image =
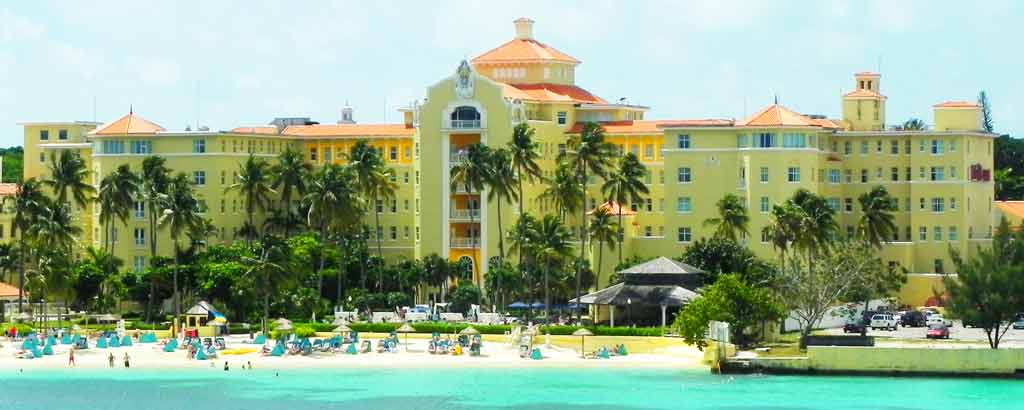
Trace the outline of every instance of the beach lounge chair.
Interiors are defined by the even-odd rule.
[[[214,339],[214,344],[215,348],[219,350],[223,350],[226,349],[226,343],[225,339],[221,337],[218,337]]]
[[[46,338],[46,345],[53,345],[57,344],[57,339],[52,335],[51,335]]]
[[[42,354],[50,356],[50,355],[54,355],[54,351],[52,346],[51,344],[47,344],[42,350]]]
[[[78,350],[84,350],[89,348],[87,338],[85,337],[76,337],[75,340],[75,348]]]
[[[356,355],[358,352],[356,346],[357,345],[353,343],[349,343],[347,349],[346,347],[345,353],[351,355]]]
[[[207,360],[208,358],[207,354],[205,353],[203,349],[198,349],[196,353],[195,358],[197,360]]]
[[[596,356],[601,359],[608,359],[610,358],[608,349],[605,347],[601,347],[597,352]]]
[[[167,341],[168,342],[164,345],[163,350],[165,352],[173,352],[177,349],[178,345],[178,343],[176,339],[171,339]]]
[[[265,344],[266,342],[266,336],[263,334],[258,334],[254,339],[252,343],[255,344]]]
[[[208,358],[215,358],[218,356],[217,351],[215,347],[211,346],[212,347],[206,348],[206,354]]]
[[[519,347],[519,356],[522,358],[526,358],[528,357],[530,353],[530,349],[529,345],[525,344],[520,344]]]
[[[96,346],[97,348],[104,349],[108,347],[107,339],[101,336],[97,339]]]
[[[376,352],[378,353],[382,353],[385,351],[386,347],[386,343],[384,339],[379,339],[377,343]]]
[[[143,334],[140,338],[139,342],[142,343],[155,343],[157,342],[157,338],[155,333],[151,332],[148,332]]]
[[[108,346],[113,348],[120,347],[121,347],[120,341],[118,337],[114,335],[110,337],[108,342]]]
[[[372,348],[372,343],[368,340],[364,340],[361,345],[360,352],[361,353],[370,353]]]
[[[481,354],[482,343],[482,339],[479,334],[474,336],[470,345],[470,355],[476,357],[480,356]]]
[[[624,344],[623,345],[619,345],[617,350],[616,353],[617,355],[622,356],[626,356],[629,354],[628,353]]]
[[[271,356],[278,357],[283,356],[285,353],[285,348],[284,344],[280,343],[279,343],[275,345],[275,347],[271,350],[270,354]]]
[[[530,358],[533,360],[542,360],[543,356],[539,348],[534,348],[530,354]]]
[[[132,340],[131,342],[131,337],[127,335],[126,335],[121,338],[120,345],[122,346],[129,347],[133,345]]]
[[[72,335],[68,333],[64,333],[61,338],[60,343],[64,345],[69,345],[73,343]]]

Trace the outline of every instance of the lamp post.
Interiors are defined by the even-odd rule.
[[[627,320],[631,326],[629,327],[633,327],[633,323],[631,319],[631,298],[627,298]]]

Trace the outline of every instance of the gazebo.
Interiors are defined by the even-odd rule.
[[[226,325],[227,321],[224,315],[217,310],[209,303],[205,301],[200,301],[184,313],[185,319],[185,328],[193,328],[197,330],[199,336],[208,337],[215,336],[217,333],[213,327]]]
[[[662,327],[666,326],[666,311],[668,307],[683,307],[699,295],[691,289],[699,287],[703,271],[687,264],[664,257],[659,257],[650,261],[619,271],[625,281],[580,297],[579,303],[593,305],[609,305],[611,327],[615,325],[615,307],[660,307]],[[577,302],[575,298],[570,303]]]

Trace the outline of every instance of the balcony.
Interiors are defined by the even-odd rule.
[[[449,121],[449,129],[477,129],[481,128],[481,120],[477,119],[453,119]]]
[[[450,209],[450,219],[454,221],[479,221],[480,215],[480,209]]]
[[[465,185],[459,183],[453,193],[455,194],[464,195],[468,194],[473,195],[479,195],[480,193],[479,189],[478,188],[474,188],[470,190],[466,189]]]
[[[455,249],[474,249],[479,246],[479,238],[458,237],[454,237],[450,239],[450,248]]]

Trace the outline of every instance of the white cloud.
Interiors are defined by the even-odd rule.
[[[131,59],[129,70],[133,72],[141,82],[148,84],[159,86],[169,86],[174,85],[178,82],[180,75],[180,66],[175,62],[158,58],[152,58],[148,59]]]
[[[45,31],[44,26],[40,25],[28,18],[16,14],[9,10],[4,9],[0,9],[0,37],[0,41],[10,42],[39,39]]]

